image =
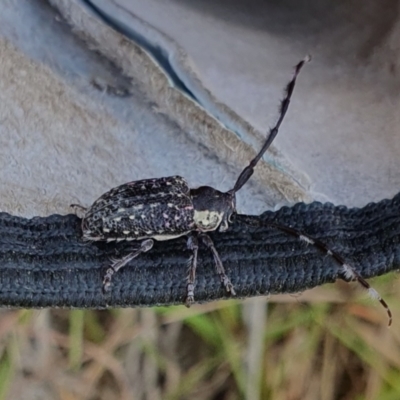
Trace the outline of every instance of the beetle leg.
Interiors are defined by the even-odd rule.
[[[140,243],[140,247],[135,251],[131,253],[120,259],[115,260],[111,260],[112,262],[111,266],[108,268],[103,280],[103,291],[106,292],[108,291],[110,287],[113,274],[130,262],[131,260],[135,258],[142,253],[149,251],[153,247],[154,241],[151,239],[146,239]]]
[[[197,265],[198,247],[198,241],[197,237],[193,234],[189,235],[187,243],[188,249],[193,251],[193,255],[189,258],[189,274],[187,280],[187,291],[185,303],[189,308],[194,301],[194,296],[195,278]]]
[[[236,293],[232,284],[229,278],[226,274],[221,260],[212,240],[207,234],[201,233],[199,236],[203,242],[211,251],[212,252],[216,268],[216,270],[227,292],[231,293],[232,295],[236,295]]]

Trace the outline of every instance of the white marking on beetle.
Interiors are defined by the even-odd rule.
[[[126,211],[125,208],[119,208],[117,211],[117,212],[122,213],[124,213]]]
[[[374,288],[370,287],[369,289],[368,287],[368,293],[370,297],[379,301],[383,299],[381,297],[379,294]]]
[[[83,238],[85,241],[97,241],[104,240],[104,237],[99,236],[93,237],[89,235],[84,235]]]
[[[352,280],[356,279],[356,276],[353,270],[349,265],[345,264],[342,265],[344,275],[346,279]]]
[[[327,250],[327,254],[330,256],[334,255],[333,254],[331,250]]]
[[[142,190],[145,190],[146,188],[145,184],[144,186],[143,184],[141,187]]]
[[[109,242],[114,241],[117,239],[115,238],[106,238],[108,239],[105,241]]]
[[[127,235],[131,233],[130,232],[129,230],[125,230],[124,229],[123,234]]]
[[[156,240],[161,241],[165,241],[173,239],[185,235],[191,231],[189,231],[178,234],[164,234],[166,235],[158,234],[151,237],[155,239]]]
[[[171,208],[175,206],[171,203],[167,203],[167,205],[170,209]]]
[[[155,208],[159,206],[161,204],[159,203],[154,203],[150,204],[151,209],[152,208]]]
[[[110,229],[108,228],[103,227],[103,232],[105,233],[109,233],[110,231]]]
[[[121,221],[122,217],[117,217],[113,219],[113,220],[117,222]]]
[[[170,218],[169,217],[166,213],[163,213],[163,217],[166,219]]]
[[[314,240],[313,240],[310,238],[304,235],[300,234],[299,237],[299,239],[307,243],[308,244],[314,245],[315,244]]]
[[[154,232],[150,231],[146,231],[147,236],[148,235],[150,235]]]
[[[146,215],[144,214],[142,214],[141,217],[142,219],[146,219]]]
[[[219,213],[214,211],[199,211],[195,210],[194,215],[194,220],[198,229],[205,232],[206,231],[210,231],[214,230],[219,226],[221,222],[223,217],[223,213]]]
[[[135,215],[131,215],[130,214],[129,219],[134,220],[135,219]]]
[[[174,218],[177,222],[180,218],[177,214]]]
[[[136,236],[139,235],[139,231],[135,231],[134,233]]]
[[[139,205],[133,206],[134,211],[135,210],[139,210],[143,209],[143,205],[141,204]]]

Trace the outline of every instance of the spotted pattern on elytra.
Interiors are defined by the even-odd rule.
[[[178,176],[156,179],[149,179],[128,183],[112,189],[96,200],[85,216],[84,221],[85,240],[105,240],[109,241],[136,240],[144,237],[149,238],[155,237],[159,240],[173,236],[181,236],[194,229],[194,211],[188,184],[184,179]]]

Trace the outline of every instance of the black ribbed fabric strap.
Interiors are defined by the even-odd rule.
[[[0,213],[0,306],[27,307],[68,307],[91,308],[149,306],[182,303],[186,292],[187,262],[191,253],[187,250],[185,237],[165,242],[157,242],[151,251],[142,255],[114,276],[110,293],[103,295],[102,282],[109,258],[123,256],[136,244],[132,242],[113,245],[102,243],[85,243],[81,241],[80,219],[73,215],[54,215],[43,218],[36,217],[31,220]],[[271,222],[288,225],[323,241],[340,254],[365,278],[379,275],[399,268],[400,246],[400,194],[391,200],[386,200],[357,209],[318,203],[298,204],[291,208],[285,207],[277,212],[267,212],[260,216],[237,216],[231,228],[226,233],[215,233],[211,235],[239,298],[271,293],[297,292],[341,278],[340,266],[313,246],[267,225]],[[225,293],[216,274],[211,254],[205,247],[200,246],[195,296],[197,301],[209,301],[225,297]]]

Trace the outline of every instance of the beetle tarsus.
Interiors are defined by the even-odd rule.
[[[194,284],[190,283],[187,286],[187,295],[185,300],[185,304],[187,308],[191,308],[190,307],[194,302]]]
[[[221,277],[221,280],[227,292],[234,296],[236,295],[233,284],[231,283],[229,278],[225,275],[225,277]]]
[[[110,289],[112,276],[115,272],[115,270],[111,267],[109,268],[108,268],[103,280],[103,293],[107,293]]]

